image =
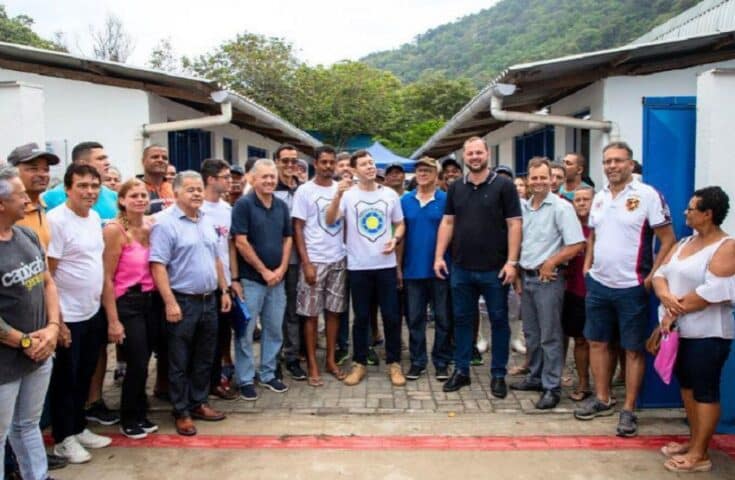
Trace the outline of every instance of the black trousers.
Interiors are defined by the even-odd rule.
[[[147,407],[146,386],[150,358],[160,333],[161,317],[159,309],[155,308],[154,298],[159,295],[154,292],[142,292],[137,284],[116,300],[118,316],[125,329],[125,338],[122,348],[127,360],[126,373],[122,385],[120,411],[122,425],[127,427],[136,425],[145,419]]]
[[[51,413],[53,436],[56,443],[60,443],[69,436],[81,433],[86,426],[84,410],[89,391],[91,379],[97,365],[100,349],[106,343],[107,335],[107,324],[103,315],[99,312],[88,320],[80,322],[66,323],[71,333],[71,345],[67,348],[58,345],[52,373],[50,389],[51,393]]]

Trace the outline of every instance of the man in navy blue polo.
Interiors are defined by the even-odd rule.
[[[417,380],[425,371],[428,360],[426,342],[427,306],[431,305],[434,314],[435,328],[434,346],[432,352],[432,362],[435,368],[437,381],[445,381],[448,377],[448,364],[451,359],[449,320],[447,309],[448,286],[446,280],[436,277],[433,267],[438,229],[442,219],[446,205],[446,193],[439,189],[437,184],[439,165],[436,159],[429,157],[422,157],[416,164],[416,174],[417,188],[405,194],[401,199],[406,230],[405,241],[398,247],[399,269],[408,301],[407,315],[409,332],[409,345],[411,366],[406,376],[406,380]]]

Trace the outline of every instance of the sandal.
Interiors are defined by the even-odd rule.
[[[662,446],[660,450],[663,455],[667,457],[671,457],[675,455],[679,455],[687,453],[689,447],[687,443],[670,442],[666,445]]]
[[[711,471],[712,467],[712,463],[710,459],[702,459],[693,463],[685,456],[670,457],[664,464],[664,467],[668,470],[674,472],[684,473],[707,472]]]
[[[341,381],[345,379],[347,375],[347,373],[342,370],[343,369],[338,368],[334,370],[327,370],[327,374],[328,373],[333,376],[338,380]]]
[[[318,377],[308,377],[307,382],[308,385],[312,387],[320,387],[324,386],[324,383],[321,377],[316,376]]]
[[[593,394],[590,390],[574,390],[573,392],[569,394],[568,398],[576,402],[580,402],[585,400]]]

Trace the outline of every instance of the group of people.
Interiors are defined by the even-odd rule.
[[[381,173],[367,150],[341,154],[326,145],[314,149],[313,178],[308,179],[309,166],[292,145],[279,145],[271,159],[248,159],[245,170],[218,159],[204,160],[199,171],[172,172],[166,148],[155,144],[144,149],[141,176],[123,180],[99,142],[77,144],[61,185],[48,190],[49,170],[60,158],[31,144],[16,147],[0,170],[0,344],[0,441],[8,438],[24,479],[46,479],[50,462],[89,462],[89,449],[108,447],[111,438],[89,431],[87,421],[114,424],[129,438],[141,439],[159,429],[147,416],[146,384],[151,356],[157,356],[154,394],[171,402],[176,432],[187,437],[198,433],[194,420],[219,421],[226,416],[208,404],[208,398],[258,400],[258,386],[278,393],[287,391],[280,360],[291,378],[317,388],[323,386],[322,371],[350,386],[360,384],[378,359],[373,346],[384,341],[388,380],[397,388],[426,374],[429,359],[426,334],[430,311],[435,326],[431,362],[445,393],[469,386],[479,322],[479,298],[484,299],[491,328],[491,395],[507,397],[506,378],[510,347],[509,296],[518,295],[527,353],[526,377],[509,388],[541,392],[535,408],[552,409],[559,403],[567,340],[572,336],[579,381],[572,398],[580,403],[573,415],[582,421],[614,413],[610,386],[619,348],[625,352],[625,398],[617,429],[618,436],[636,436],[635,402],[643,378],[648,296],[652,287],[662,302],[662,329],[678,325],[683,338],[677,368],[692,433],[691,443],[666,445],[667,468],[679,471],[711,467],[706,449],[719,415],[719,376],[733,337],[732,302],[735,242],[719,228],[729,209],[728,195],[716,186],[696,191],[685,215],[697,234],[676,244],[667,204],[656,190],[633,177],[632,150],[623,142],[611,142],[602,153],[607,185],[597,193],[582,179],[586,162],[581,154],[568,154],[562,166],[540,157],[531,159],[523,180],[506,167],[489,168],[489,148],[482,138],[472,136],[463,145],[465,176],[457,160],[418,159],[413,189],[406,189],[403,166],[393,165]],[[118,344],[118,372],[122,383],[119,416],[101,401],[108,342]],[[409,370],[401,369],[402,318],[408,328]],[[324,316],[326,351],[323,367],[317,360],[319,319]],[[54,457],[47,457],[39,426],[51,425]],[[348,355],[351,331],[352,360],[349,372],[341,369]],[[260,340],[260,360],[255,359],[253,341]],[[659,239],[660,251],[653,257],[653,235]],[[50,422],[40,420],[47,402]]]

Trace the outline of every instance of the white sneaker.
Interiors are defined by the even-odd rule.
[[[527,350],[524,344],[520,339],[516,338],[511,341],[511,348],[516,352],[522,354],[526,354]]]
[[[100,448],[104,448],[110,445],[113,440],[109,437],[98,435],[92,432],[88,429],[84,429],[81,433],[76,435],[77,440],[81,446],[88,448],[96,449]]]
[[[89,462],[93,456],[80,444],[75,435],[70,435],[64,439],[61,443],[55,445],[53,449],[53,453],[58,456],[66,458],[71,464],[79,464]]]
[[[478,334],[478,339],[476,345],[477,350],[481,353],[483,353],[487,352],[488,348],[489,345],[487,340],[480,334]]]

